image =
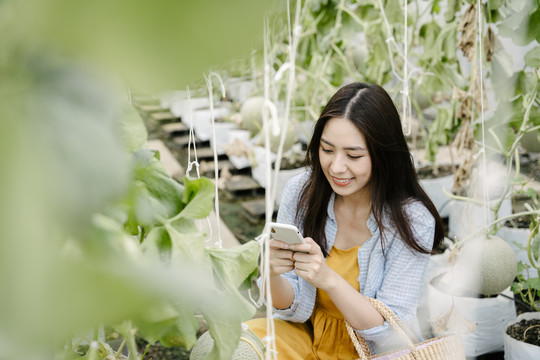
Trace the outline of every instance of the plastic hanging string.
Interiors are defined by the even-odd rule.
[[[188,115],[190,127],[189,129],[188,150],[188,164],[186,171],[186,175],[188,178],[192,176],[190,174],[194,165],[196,169],[196,178],[200,178],[199,165],[197,157],[195,136],[194,134],[193,117],[191,105],[191,99],[190,90],[188,86],[186,90],[187,92],[187,97]],[[191,158],[191,148],[193,145],[194,157],[195,159],[192,163]]]
[[[216,220],[217,228],[217,233],[218,239],[214,245],[219,248],[222,248],[222,242],[220,224],[219,201],[218,188],[219,176],[218,161],[216,140],[215,127],[214,103],[213,100],[213,90],[211,78],[212,76],[218,80],[221,87],[222,97],[226,97],[225,87],[223,83],[222,79],[216,72],[211,72],[205,79],[208,90],[209,97],[210,103],[210,109],[212,129],[213,149],[214,164],[215,188],[215,209],[217,221]]]
[[[200,173],[199,169],[200,165],[198,162],[196,147],[196,143],[194,131],[193,121],[193,117],[191,103],[191,97],[189,87],[187,87],[187,97],[188,115],[190,127],[189,131],[188,150],[188,165],[186,171],[186,177],[192,178],[190,175],[194,165],[196,172],[196,178],[199,179],[200,177]],[[209,216],[206,219],[208,225],[209,233],[208,239],[204,241],[206,242],[212,238],[212,229],[211,222]],[[191,145],[193,148],[194,156],[195,160],[191,162]],[[198,221],[198,227],[201,232],[202,229],[201,221]]]
[[[395,76],[397,80],[403,82],[403,90],[401,91],[402,99],[402,127],[406,136],[410,135],[412,127],[411,121],[412,117],[411,102],[409,92],[409,83],[410,75],[415,72],[423,73],[420,70],[414,67],[412,71],[409,74],[409,66],[413,66],[408,63],[408,11],[407,0],[404,0],[404,26],[403,49],[403,53],[400,49],[392,35],[392,31],[385,12],[382,0],[378,0],[381,13],[383,19],[387,30],[387,35],[386,42],[393,75]],[[402,58],[404,64],[403,67],[403,77],[400,76],[396,70],[392,54],[392,45],[396,50],[397,54]]]
[[[476,53],[481,55],[478,58],[480,87],[480,106],[482,142],[482,147],[481,149],[483,169],[484,173],[482,177],[483,179],[484,212],[484,226],[487,226],[489,219],[489,205],[490,197],[487,182],[487,164],[485,146],[484,108],[483,79],[483,67],[482,24],[483,26],[482,17],[482,10],[481,1],[477,0],[478,25],[478,49]]]

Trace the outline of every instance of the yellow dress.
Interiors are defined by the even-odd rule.
[[[277,359],[282,360],[304,360],[308,359],[331,360],[341,359],[346,360],[356,359],[358,356],[347,332],[343,316],[326,293],[318,288],[316,298],[315,307],[310,320],[305,323],[293,323],[275,318],[275,327]],[[333,247],[326,261],[327,265],[342,277],[358,291],[359,289],[358,279],[359,271],[357,257],[359,245],[347,250],[343,250]],[[266,318],[254,319],[247,322],[248,326],[262,339],[266,336]]]

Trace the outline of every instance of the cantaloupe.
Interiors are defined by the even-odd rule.
[[[283,148],[283,152],[290,150],[293,145],[298,142],[298,138],[294,130],[294,125],[291,123],[287,129],[280,128],[280,134],[274,135],[271,127],[269,134],[270,140],[270,149],[273,153],[277,153],[281,137],[281,132],[285,130],[287,132],[284,143]],[[265,129],[264,125],[259,134],[259,138],[258,145],[265,146]]]
[[[517,264],[515,254],[509,244],[504,240],[495,236],[481,236],[465,243],[460,252],[454,268],[455,273],[454,280],[460,282],[460,286],[469,290],[474,293],[488,296],[498,294],[511,285],[516,275],[517,269]]]
[[[253,360],[257,359],[264,360],[264,344],[253,332],[244,330],[242,333],[238,346],[233,354],[232,359],[235,360]],[[206,355],[210,353],[214,345],[214,341],[207,330],[199,339],[191,351],[190,356],[190,360],[199,360],[204,359]]]
[[[252,97],[245,100],[241,107],[240,111],[241,119],[241,125],[243,129],[249,130],[252,135],[256,134],[262,129],[263,121],[263,117],[262,113],[264,106],[265,101],[264,97]]]

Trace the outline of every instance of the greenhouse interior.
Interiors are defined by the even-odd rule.
[[[540,359],[540,2],[536,0],[301,0],[153,1],[1,0],[0,5],[0,88],[4,98],[0,105],[0,224],[4,234],[0,246],[0,360],[59,360],[402,359]]]

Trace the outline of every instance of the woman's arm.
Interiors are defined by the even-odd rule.
[[[295,261],[296,270],[296,274],[317,288],[325,291],[352,327],[356,329],[367,329],[382,325],[384,321],[383,317],[379,313],[368,300],[354,288],[344,279],[327,265],[325,259],[319,246],[310,238],[305,238],[306,244],[294,245],[294,250],[301,251],[294,254],[293,257]]]

